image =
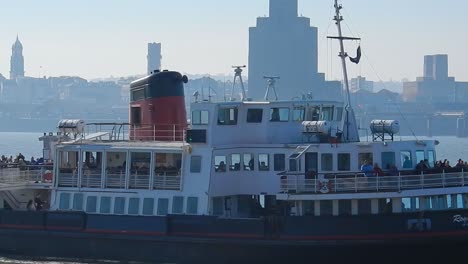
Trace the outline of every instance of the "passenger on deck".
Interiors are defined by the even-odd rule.
[[[424,161],[425,160],[419,160],[421,161],[417,164],[416,169],[416,170],[418,173],[425,172],[428,168]]]
[[[362,166],[361,167],[361,172],[363,172],[364,173],[366,177],[374,176],[374,167],[372,166],[372,162],[366,160]]]
[[[392,176],[399,176],[399,171],[395,164],[391,164],[390,167],[389,172],[391,177]]]
[[[375,175],[376,176],[384,176],[384,174],[383,170],[379,167],[378,163],[374,163],[374,169],[373,167]]]
[[[404,157],[403,168],[407,169],[408,168],[412,168],[413,166],[411,161],[408,156],[406,156]]]
[[[43,209],[43,206],[44,202],[40,199],[40,195],[37,195],[35,199],[34,200],[35,207],[37,211],[39,211]]]
[[[226,170],[226,166],[224,161],[221,161],[219,164],[217,171],[220,172],[225,172]]]

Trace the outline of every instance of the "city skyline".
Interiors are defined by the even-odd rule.
[[[138,6],[126,1],[86,1],[64,3],[57,0],[26,3],[17,1],[3,3],[5,13],[0,19],[0,30],[3,34],[0,44],[0,73],[7,78],[9,72],[11,49],[17,34],[24,46],[25,70],[28,77],[69,75],[80,76],[88,79],[141,74],[146,72],[147,42],[159,42],[163,43],[162,62],[164,68],[195,74],[231,74],[231,65],[248,64],[248,28],[254,26],[257,18],[268,14],[268,0],[227,2],[208,0],[195,2],[187,1],[140,1]],[[462,45],[468,41],[468,35],[462,34],[466,20],[463,13],[468,4],[461,0],[453,0],[449,4],[437,1],[428,2],[419,0],[409,2],[401,0],[385,3],[359,0],[355,1],[344,1],[345,34],[362,37],[363,61],[359,66],[350,66],[350,76],[365,76],[371,80],[399,80],[405,78],[412,80],[423,75],[423,66],[421,62],[426,54],[449,54],[449,75],[463,81],[468,81],[468,72],[464,71],[468,52]],[[332,22],[332,0],[309,1],[299,0],[299,14],[311,18],[311,26],[318,27],[319,47],[319,71],[324,72],[329,80],[342,79],[337,55],[338,45],[327,40],[325,35],[336,35],[336,30]],[[356,44],[352,43],[348,45],[349,54],[354,54]]]

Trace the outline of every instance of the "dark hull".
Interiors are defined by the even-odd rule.
[[[60,224],[55,217],[61,213],[54,213],[55,220],[44,214],[39,214],[45,221],[46,226],[41,231],[38,225],[26,225],[25,221],[20,221],[15,225],[4,223],[9,218],[2,212],[2,224],[0,230],[0,250],[11,254],[36,256],[97,259],[109,259],[129,261],[184,263],[338,263],[353,261],[357,263],[433,263],[441,261],[445,262],[465,258],[468,251],[468,234],[463,228],[452,221],[453,212],[426,214],[423,219],[431,219],[430,230],[411,230],[395,232],[374,229],[368,226],[367,220],[363,220],[361,225],[356,225],[358,217],[321,217],[311,218],[299,217],[282,219],[290,223],[281,223],[280,230],[271,231],[271,220],[257,220],[238,223],[237,220],[228,220],[222,234],[211,217],[186,217],[180,216],[154,219],[160,227],[165,228],[167,232],[155,232],[155,225],[146,231],[107,229],[86,228],[86,225],[92,225],[95,220],[92,215],[78,214],[86,218],[85,228],[72,227],[70,219],[75,214],[66,214],[69,222]],[[372,216],[373,221],[391,221],[385,224],[394,225],[393,230],[400,224],[395,219],[400,219],[404,222],[417,215]],[[121,224],[116,222],[131,218],[110,216],[99,220],[105,220],[110,227]],[[313,219],[318,226],[329,226],[330,229],[319,232],[309,226],[298,223],[305,221],[309,222]],[[356,235],[337,233],[341,227],[334,225],[347,223],[346,229],[352,229]],[[256,231],[252,227],[260,223],[264,223],[264,229]],[[450,219],[445,227],[439,226],[446,217]],[[207,222],[213,230],[208,230],[202,225]],[[302,236],[298,236],[295,229],[302,229]],[[115,223],[108,222],[115,217]],[[19,219],[17,213],[13,218]],[[247,233],[241,228],[243,224]],[[288,226],[293,223],[296,227]],[[149,228],[143,226],[139,229]],[[83,223],[74,222],[79,225]]]

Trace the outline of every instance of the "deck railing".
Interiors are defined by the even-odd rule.
[[[155,141],[184,141],[186,133],[187,127],[179,124],[147,124],[131,125],[128,123],[91,123],[86,125],[85,131],[82,135],[84,139],[93,134],[100,133],[106,133],[98,136],[100,139],[113,141],[130,140]]]
[[[389,176],[370,176],[366,177],[363,173],[345,174],[327,175],[323,177],[315,177],[312,179],[306,178],[305,174],[293,173],[286,173],[280,174],[280,186],[281,192],[292,193],[309,193],[313,194],[338,193],[378,192],[398,192],[406,190],[416,190],[434,188],[438,188],[461,187],[468,183],[468,174],[463,171],[458,172],[426,174]]]
[[[52,175],[52,165],[30,165],[10,164],[6,164],[2,163],[0,166],[0,184],[5,185],[13,185],[29,183],[52,183],[53,178]]]

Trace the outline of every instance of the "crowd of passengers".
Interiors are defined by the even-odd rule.
[[[41,158],[36,159],[32,156],[28,161],[22,153],[17,154],[15,158],[11,154],[10,157],[3,155],[0,158],[0,168],[4,168],[8,167],[17,166],[21,168],[24,168],[28,166],[41,165],[51,165],[51,162],[41,157]]]
[[[404,171],[400,172],[397,167],[393,164],[387,167],[387,172],[384,172],[380,167],[378,163],[374,163],[373,165],[371,161],[365,161],[361,167],[361,171],[366,177],[377,176],[397,176],[403,174],[412,174],[431,173],[454,172],[459,172],[463,171],[468,170],[468,161],[464,161],[461,159],[459,159],[456,165],[452,167],[447,159],[443,160],[445,161],[440,160],[435,162],[434,166],[431,166],[428,160],[424,159],[419,162],[416,166],[413,171]],[[408,166],[404,164],[403,167],[408,169]]]

